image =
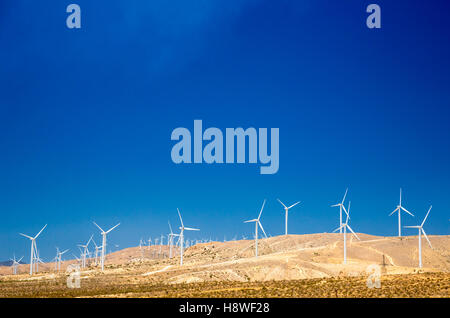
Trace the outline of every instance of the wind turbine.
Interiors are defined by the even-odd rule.
[[[164,235],[161,234],[160,244],[159,255],[161,255],[163,243]]]
[[[431,243],[429,240],[423,228],[423,226],[432,208],[432,206],[431,205],[421,225],[413,226],[403,226],[406,228],[414,228],[418,229],[418,233],[419,251],[419,268],[422,268],[422,244],[421,240],[422,232],[423,234],[432,249],[432,247]]]
[[[107,231],[106,232],[98,225],[94,222],[93,221],[94,225],[95,225],[100,229],[102,237],[102,245],[101,250],[102,248],[101,255],[101,269],[103,272],[104,268],[104,264],[106,247],[106,235],[120,225],[120,223],[119,223]]]
[[[39,270],[39,264],[45,264],[43,260],[39,257],[39,250],[36,250],[36,254],[37,256],[35,260],[36,270],[36,274]]]
[[[407,210],[402,206],[402,190],[400,187],[400,193],[399,206],[398,204],[396,208],[392,213],[391,212],[389,216],[391,216],[396,212],[398,212],[398,237],[401,237],[401,212],[402,210],[407,213],[414,217],[414,215]]]
[[[92,240],[93,243],[95,247],[95,265],[98,265],[98,253],[99,249],[103,248],[101,247],[100,247],[96,244],[94,240]]]
[[[59,251],[59,248],[57,251],[57,270],[59,271],[61,267],[62,255],[69,251],[69,249],[66,250],[62,252]]]
[[[59,249],[60,248],[56,247],[56,256],[51,260],[54,261],[55,265],[55,271],[59,270],[58,269],[58,263]]]
[[[37,249],[36,244],[36,240],[45,228],[46,228],[47,224],[39,231],[39,233],[34,237],[33,237],[20,233],[19,234],[31,240],[31,244],[30,263],[30,275],[33,275],[33,269],[34,261],[36,254]]]
[[[182,219],[181,214],[178,208],[177,207],[177,212],[178,212],[181,224],[179,238],[180,236],[180,252],[181,256],[180,261],[180,266],[184,265],[183,264],[183,250],[184,232],[185,230],[190,231],[200,231],[199,229],[189,228],[185,227]]]
[[[14,255],[13,259],[9,259],[14,263],[12,263],[13,271],[13,275],[16,275],[17,273],[17,266],[21,264],[20,263],[23,258],[23,256],[18,260],[16,260],[15,255]]]
[[[339,207],[340,209],[340,220],[339,224],[340,224],[339,230],[340,232],[338,233],[342,233],[342,224],[343,226],[342,219],[342,211],[344,211],[347,215],[348,217],[348,213],[345,209],[344,203],[348,192],[348,187],[345,192],[344,196],[341,202],[331,206],[332,207]]]
[[[351,202],[349,202],[348,210],[347,215],[346,222],[334,231],[332,232],[335,232],[339,230],[344,230],[344,264],[348,263],[347,262],[347,249],[346,245],[347,229],[348,228],[355,237],[359,240],[360,240],[358,236],[356,234],[351,228],[348,224],[349,218],[351,217],[349,217]]]
[[[244,222],[244,223],[248,223],[255,222],[255,257],[258,257],[258,226],[260,227],[264,234],[267,239],[267,236],[260,221],[261,216],[266,202],[266,200],[264,200],[261,210],[257,219],[249,220]]]
[[[169,228],[170,228],[170,232],[168,236],[169,242],[169,258],[172,258],[173,239],[175,237],[179,236],[178,234],[174,234],[172,230],[170,222],[168,222]]]
[[[279,199],[277,199],[283,206],[285,210],[285,235],[288,235],[288,210],[292,208],[300,203],[300,201],[288,207]]]
[[[78,246],[83,248],[82,257],[82,268],[85,268],[86,266],[86,257],[89,253],[88,247],[93,237],[93,235],[91,235],[90,239],[88,241],[85,245],[79,244],[78,245]]]

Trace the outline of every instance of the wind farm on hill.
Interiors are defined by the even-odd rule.
[[[40,259],[37,241],[47,226],[45,226],[34,236],[20,234],[30,240],[30,264],[23,264],[14,256],[11,267],[0,267],[0,297],[7,297],[450,297],[450,235],[427,235],[424,228],[432,210],[431,206],[419,224],[403,226],[418,229],[418,236],[402,237],[401,212],[413,215],[402,205],[401,190],[399,204],[391,214],[397,213],[399,229],[397,236],[387,237],[376,236],[356,232],[351,225],[351,204],[346,202],[347,190],[343,199],[331,207],[339,209],[339,222],[335,232],[297,235],[288,233],[288,215],[300,202],[290,205],[278,200],[284,210],[285,232],[282,236],[267,237],[263,224],[264,201],[256,219],[242,221],[254,225],[253,235],[253,239],[231,240],[222,242],[207,240],[191,240],[188,233],[201,230],[186,226],[181,211],[177,210],[180,224],[178,233],[174,233],[170,222],[167,235],[145,241],[141,239],[138,246],[124,249],[107,254],[107,235],[121,224],[106,230],[94,223],[102,236],[102,245],[97,245],[91,237],[85,244],[78,244],[80,255],[70,260],[62,260],[68,251],[57,249],[55,259],[46,263]],[[69,288],[66,281],[73,278],[75,268],[80,288]],[[379,280],[379,285],[373,289],[367,282],[375,277]],[[422,245],[422,237],[427,241]]]

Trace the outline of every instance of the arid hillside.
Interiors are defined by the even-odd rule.
[[[347,246],[348,263],[343,265],[343,234],[318,234],[281,236],[259,240],[259,257],[254,257],[254,241],[247,240],[198,244],[187,249],[184,255],[184,266],[179,266],[179,256],[175,255],[172,259],[168,259],[169,251],[168,246],[137,247],[125,249],[108,255],[106,259],[106,267],[103,274],[91,259],[87,268],[81,271],[81,289],[77,291],[68,290],[65,284],[68,275],[65,271],[67,266],[77,262],[73,261],[63,262],[61,271],[57,272],[53,263],[40,265],[38,274],[31,277],[27,274],[29,270],[29,265],[19,265],[17,275],[11,275],[13,269],[6,267],[0,268],[0,280],[4,288],[0,292],[0,296],[12,296],[29,295],[39,285],[39,295],[46,297],[59,290],[55,296],[114,296],[114,293],[105,295],[103,290],[121,290],[121,285],[136,288],[147,286],[165,285],[165,289],[186,284],[209,284],[213,286],[220,284],[230,284],[276,282],[289,286],[290,282],[323,280],[325,285],[338,279],[349,279],[353,282],[364,282],[370,274],[374,265],[379,269],[384,281],[395,281],[394,277],[415,277],[422,272],[437,275],[444,279],[434,292],[446,298],[450,277],[450,236],[429,236],[433,248],[423,244],[423,268],[418,270],[418,238],[414,236],[400,238],[394,237],[378,237],[359,233],[360,241],[348,235]],[[426,287],[427,280],[419,280]],[[153,295],[142,293],[146,297]]]

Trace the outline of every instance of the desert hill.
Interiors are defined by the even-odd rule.
[[[134,247],[121,250],[107,255],[105,273],[127,273],[143,277],[148,280],[172,284],[180,283],[218,281],[234,281],[238,282],[280,280],[295,280],[300,279],[366,275],[366,268],[373,263],[379,265],[384,274],[405,274],[418,272],[418,236],[401,237],[381,237],[364,234],[358,234],[360,241],[349,235],[347,242],[347,264],[343,265],[343,243],[342,234],[319,233],[315,234],[280,236],[259,240],[259,258],[254,257],[254,240],[203,243],[185,249],[183,267],[179,267],[179,256],[168,259],[169,246]],[[433,272],[450,272],[450,236],[441,236],[429,235],[433,250],[424,241],[422,253],[424,268],[420,271]],[[39,265],[39,273],[31,279],[55,273],[55,263],[48,263]],[[95,275],[100,272],[92,259],[88,268],[82,272],[88,275]],[[18,274],[24,274],[24,279],[28,278],[29,265],[18,265]],[[1,275],[11,275],[11,268],[3,267],[0,271]],[[76,260],[62,262],[62,273],[69,264],[75,264]]]

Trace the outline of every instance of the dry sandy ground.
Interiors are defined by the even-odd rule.
[[[260,257],[254,258],[254,241],[211,242],[191,247],[185,251],[184,266],[180,268],[178,256],[172,259],[164,258],[159,253],[160,248],[156,245],[150,249],[130,248],[119,251],[107,256],[105,273],[101,273],[93,264],[81,273],[81,289],[77,291],[67,290],[65,268],[74,261],[62,263],[63,272],[59,273],[54,272],[54,263],[39,266],[42,272],[32,277],[26,274],[30,268],[27,264],[19,266],[19,275],[11,276],[11,268],[0,268],[0,296],[24,297],[37,296],[45,297],[76,296],[110,296],[129,295],[151,297],[155,294],[149,291],[150,286],[164,286],[165,294],[157,296],[171,295],[187,283],[192,286],[228,284],[227,290],[242,290],[239,284],[249,285],[265,283],[286,286],[296,282],[295,286],[319,280],[326,286],[338,279],[348,280],[345,284],[364,282],[370,274],[367,270],[369,265],[379,265],[382,275],[382,280],[391,282],[390,277],[403,277],[402,284],[409,280],[414,281],[418,279],[420,283],[413,283],[425,290],[414,296],[450,297],[448,289],[450,278],[450,236],[429,236],[433,250],[425,243],[423,247],[423,269],[418,270],[418,237],[414,236],[400,238],[394,237],[378,237],[359,233],[360,241],[348,236],[347,245],[348,264],[343,264],[343,245],[342,234],[318,234],[279,236],[259,241]],[[324,297],[333,296],[333,291],[331,286],[328,291],[323,293]],[[417,274],[426,272],[433,276],[423,279]],[[160,250],[168,255],[168,246],[163,246]],[[354,297],[350,294],[346,295],[340,290],[343,296]],[[254,287],[262,293],[265,289]],[[303,297],[297,293],[291,297]],[[210,289],[203,287],[205,291]]]

